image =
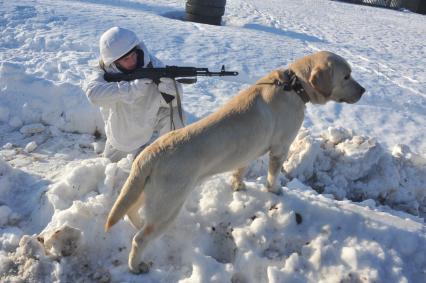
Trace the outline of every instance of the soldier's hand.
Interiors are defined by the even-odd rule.
[[[169,95],[176,96],[177,92],[176,91],[175,81],[173,79],[163,77],[165,78],[160,78],[160,83],[158,84],[158,88],[161,93],[164,93]]]

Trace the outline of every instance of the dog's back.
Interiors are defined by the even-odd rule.
[[[264,154],[268,149],[267,145],[273,131],[272,115],[270,107],[264,107],[265,101],[258,91],[247,89],[234,97],[218,111],[184,128],[169,133],[159,138],[152,146],[161,153],[159,158],[165,161],[161,163],[163,167],[158,169],[170,172],[177,171],[183,174],[189,174],[194,178],[201,178],[215,174],[228,171],[247,164],[260,155]],[[254,103],[258,106],[253,107]]]

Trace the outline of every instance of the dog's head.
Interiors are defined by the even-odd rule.
[[[320,104],[324,104],[329,101],[352,103],[358,102],[365,90],[359,83],[352,78],[351,73],[351,68],[345,59],[333,53],[325,51],[321,51],[295,61],[289,68],[294,71],[301,81],[312,103]]]

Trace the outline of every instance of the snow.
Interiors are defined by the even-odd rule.
[[[0,225],[4,226],[5,225],[9,223],[9,217],[12,211],[8,206],[4,205],[0,206]]]
[[[395,209],[424,217],[426,212],[426,158],[414,153],[405,145],[396,144],[390,153],[375,139],[351,134],[346,129],[338,128],[330,128],[321,137],[313,138],[307,130],[302,130],[292,146],[290,157],[284,164],[284,169],[291,178],[297,178],[309,185],[318,192],[331,194],[337,199],[350,199],[356,201],[372,199],[381,204],[385,204]]]
[[[222,27],[180,21],[184,14],[184,2],[172,0],[113,0],[51,1],[19,0],[0,3],[0,282],[212,282],[424,282],[426,270],[426,80],[426,17],[406,11],[396,11],[324,0],[300,0],[228,1]],[[149,246],[144,257],[152,266],[149,274],[135,275],[128,272],[127,258],[134,229],[127,220],[121,221],[106,234],[103,229],[105,219],[130,169],[131,155],[114,164],[98,155],[104,148],[103,123],[98,109],[89,103],[82,89],[86,78],[97,64],[99,35],[113,24],[130,28],[141,36],[152,53],[169,65],[206,67],[217,71],[224,63],[228,70],[240,71],[239,77],[200,78],[196,84],[184,86],[184,105],[189,123],[204,117],[222,105],[233,95],[273,69],[286,66],[296,58],[320,50],[330,50],[346,58],[352,66],[354,76],[368,91],[355,105],[330,103],[323,106],[308,105],[304,125],[294,143],[281,175],[282,194],[278,196],[267,192],[265,187],[267,156],[251,164],[246,181],[247,191],[232,192],[229,173],[212,176],[193,190],[175,222],[165,234]]]

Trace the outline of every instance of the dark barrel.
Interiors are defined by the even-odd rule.
[[[187,0],[185,8],[186,14],[186,20],[201,23],[215,25],[220,25],[221,21],[225,11],[226,0]]]

